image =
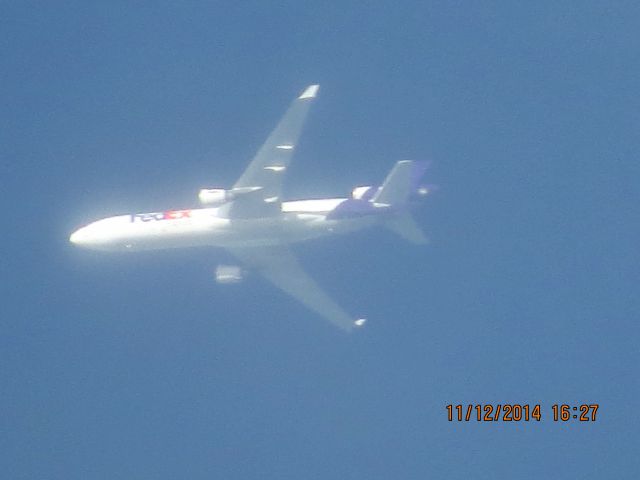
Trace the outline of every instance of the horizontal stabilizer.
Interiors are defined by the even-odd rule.
[[[423,245],[428,243],[428,239],[420,228],[410,214],[406,213],[404,214],[398,215],[391,218],[385,223],[385,226],[412,244]]]

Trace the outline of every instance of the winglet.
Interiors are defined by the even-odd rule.
[[[319,89],[319,85],[315,84],[317,85],[312,85],[306,88],[305,91],[297,98],[300,99],[315,98]]]

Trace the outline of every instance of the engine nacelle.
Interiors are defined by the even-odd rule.
[[[365,199],[363,200],[368,200],[372,197],[375,192],[373,186],[358,186],[353,189],[351,195],[353,199],[358,200]]]
[[[201,189],[199,192],[198,197],[201,203],[205,205],[221,205],[233,201],[239,197],[251,194],[258,191],[262,190],[262,187],[238,187],[230,190],[220,189]]]
[[[244,272],[242,268],[238,266],[230,265],[219,265],[216,269],[215,274],[216,282],[222,284],[233,284],[238,283],[242,281],[244,276]]]
[[[199,201],[205,205],[219,205],[227,202],[231,200],[231,196],[227,190],[223,189],[201,189],[198,194]]]

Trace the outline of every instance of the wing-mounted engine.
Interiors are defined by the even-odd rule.
[[[206,189],[201,189],[198,194],[199,201],[204,205],[212,206],[221,205],[232,201],[241,196],[260,190],[262,187],[243,187],[241,188],[236,188],[228,190],[218,188]]]
[[[244,269],[241,267],[233,265],[219,265],[216,269],[215,274],[216,282],[222,284],[233,284],[241,282],[243,280],[245,273]]]

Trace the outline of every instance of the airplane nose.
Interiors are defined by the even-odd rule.
[[[69,240],[72,244],[79,245],[82,243],[83,238],[83,234],[82,229],[79,229],[74,232],[70,235]]]

